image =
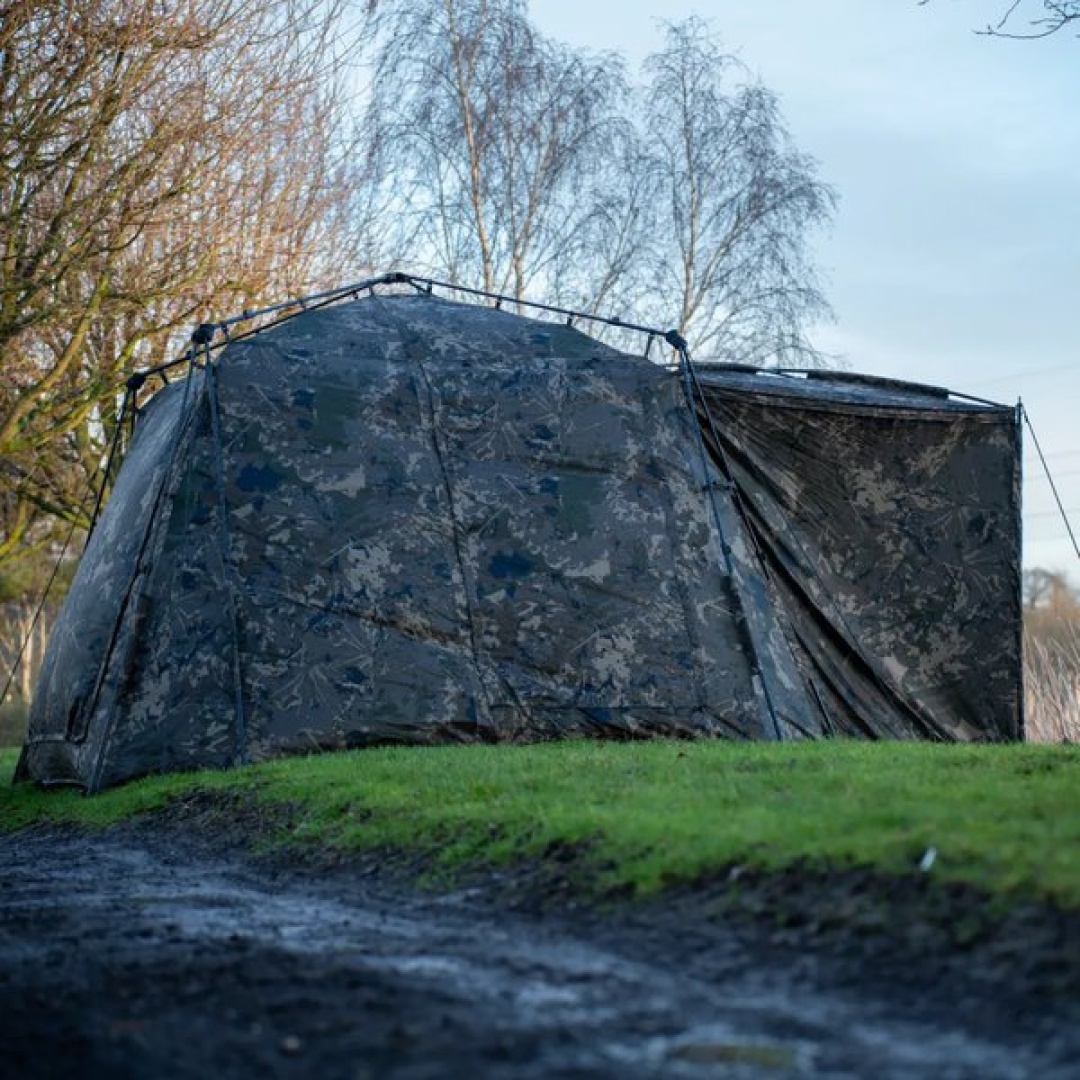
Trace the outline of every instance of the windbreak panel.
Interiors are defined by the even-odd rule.
[[[853,735],[1005,740],[1022,738],[1020,623],[1019,454],[1014,410],[893,394],[830,395],[829,387],[783,393],[774,378],[765,392],[745,377],[726,379],[710,372],[703,381],[708,413],[701,418],[714,457],[729,473],[802,669],[828,708],[836,731]]]

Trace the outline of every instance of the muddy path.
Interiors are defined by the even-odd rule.
[[[0,1077],[124,1077],[526,1078],[897,1077],[1060,1078],[1080,1076],[1080,935],[1077,920],[1033,911],[990,920],[962,903],[887,932],[825,916],[824,910],[866,893],[865,883],[823,890],[815,918],[783,917],[775,880],[741,891],[768,912],[732,912],[730,882],[683,891],[651,904],[577,904],[551,872],[480,876],[470,887],[439,895],[405,886],[369,862],[331,866],[254,860],[231,845],[177,830],[125,826],[100,834],[38,830],[0,837]]]

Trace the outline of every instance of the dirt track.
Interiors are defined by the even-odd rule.
[[[121,827],[101,835],[39,830],[0,838],[0,1075],[16,1077],[318,1077],[322,1078],[731,1077],[1063,1078],[1080,1076],[1080,918],[1034,908],[997,920],[976,899],[914,881],[887,889],[870,879],[780,878],[713,882],[650,904],[576,905],[557,864],[477,878],[472,888],[438,896],[408,887],[372,863],[289,866],[243,856],[232,837],[211,836],[172,825]]]

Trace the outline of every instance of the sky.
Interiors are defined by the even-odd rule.
[[[763,0],[529,0],[532,20],[544,33],[574,46],[622,53],[632,72],[661,39],[660,21],[698,15],[708,19],[726,47],[779,97],[794,145],[818,161],[819,177],[836,188],[841,200],[832,227],[813,241],[836,321],[815,327],[810,337],[819,348],[842,359],[851,370],[929,383],[1011,405],[1022,400],[1072,526],[1080,541],[1080,38],[1065,32],[1038,42],[994,39],[976,34],[1009,5],[1003,0]],[[1024,443],[1024,565],[1064,572],[1080,584],[1080,564],[1028,430]]]

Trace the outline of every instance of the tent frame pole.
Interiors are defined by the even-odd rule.
[[[754,636],[743,598],[739,589],[731,547],[727,540],[715,496],[715,485],[709,482],[709,474],[715,467],[708,454],[697,413],[697,399],[708,416],[704,397],[694,371],[687,343],[677,331],[671,330],[664,337],[676,350],[679,357],[683,386],[701,459],[704,487],[719,539],[726,572],[731,583],[731,594],[737,608],[736,621],[741,628],[744,643],[750,655],[752,677],[760,684],[761,695],[771,724],[774,740],[783,741],[784,734]],[[734,486],[726,459],[723,463],[725,488],[734,495]],[[744,516],[739,508],[736,495],[735,508],[740,517]]]
[[[228,505],[225,495],[224,451],[217,386],[217,369],[210,356],[207,342],[205,362],[208,401],[214,450],[214,468],[217,499],[218,551],[222,575],[226,591],[226,611],[233,645],[232,654],[232,676],[234,701],[235,739],[234,764],[244,764],[248,759],[247,732],[247,717],[244,701],[239,618],[237,596],[236,576],[233,572],[228,521]]]

